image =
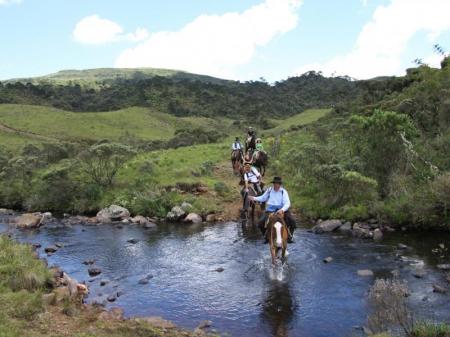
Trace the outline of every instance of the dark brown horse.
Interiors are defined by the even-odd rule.
[[[233,150],[231,156],[231,162],[234,174],[237,175],[241,174],[243,162],[243,156],[242,151],[238,150]]]
[[[268,157],[266,152],[262,151],[257,151],[254,156],[253,159],[253,165],[258,168],[258,170],[261,174],[263,177],[265,174],[266,168],[268,164]]]
[[[287,252],[287,243],[289,232],[283,217],[275,213],[271,213],[268,218],[267,223],[268,232],[269,236],[269,244],[272,261],[272,264],[275,265],[278,253],[281,249],[281,260],[283,264],[286,260]]]
[[[245,151],[246,153],[250,151],[252,154],[256,147],[256,135],[254,134],[252,135],[247,137],[245,144]]]

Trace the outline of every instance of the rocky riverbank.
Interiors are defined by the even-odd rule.
[[[89,293],[88,285],[78,282],[58,267],[45,268],[46,260],[40,260],[35,250],[37,246],[15,243],[5,235],[0,235],[0,261],[4,267],[0,273],[0,292],[2,316],[0,318],[0,336],[64,336],[85,335],[100,337],[146,335],[144,336],[164,337],[187,336],[185,337],[215,336],[207,331],[212,322],[206,321],[201,322],[193,332],[180,329],[171,322],[160,317],[125,318],[122,308],[112,308],[108,310],[100,305],[85,304],[84,299]],[[20,296],[14,295],[17,290],[21,290]],[[11,296],[16,299],[12,302],[8,301]],[[9,260],[6,265],[6,255]]]

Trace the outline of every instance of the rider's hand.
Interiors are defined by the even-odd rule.
[[[247,189],[246,187],[244,190],[245,193],[248,193],[249,191],[248,187]]]
[[[277,214],[281,216],[284,216],[284,211],[281,209],[277,211]]]

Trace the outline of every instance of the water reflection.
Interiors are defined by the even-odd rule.
[[[269,280],[266,288],[265,289],[265,298],[262,305],[261,320],[267,322],[269,330],[271,331],[271,336],[276,337],[286,337],[290,336],[289,331],[292,329],[291,324],[292,320],[295,315],[296,306],[289,282],[282,282],[275,280]]]

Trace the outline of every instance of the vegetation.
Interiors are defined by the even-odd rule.
[[[282,175],[291,194],[294,206],[303,215],[310,218],[324,218],[337,217],[349,220],[360,220],[373,217],[390,224],[422,228],[448,229],[450,210],[450,125],[448,93],[450,89],[450,68],[434,69],[423,65],[408,70],[405,77],[389,77],[363,81],[351,81],[345,78],[325,78],[317,73],[310,73],[270,85],[264,82],[230,82],[210,83],[189,79],[174,80],[168,77],[116,80],[96,90],[69,85],[6,83],[0,87],[0,100],[21,103],[40,103],[46,106],[32,106],[13,104],[0,104],[0,122],[20,132],[10,133],[12,146],[8,143],[1,151],[0,205],[16,208],[92,213],[113,201],[144,215],[162,215],[176,203],[187,200],[193,203],[198,211],[206,213],[223,209],[230,201],[238,198],[236,182],[228,171],[223,174],[229,164],[229,145],[233,136],[242,134],[250,119],[263,137],[265,149],[270,153],[269,174]],[[75,111],[98,110],[126,107],[122,110],[103,112],[74,112],[50,108],[59,105]],[[208,194],[192,192],[200,185],[208,187]],[[103,157],[95,151],[107,149],[109,153]],[[304,110],[312,105],[317,109]],[[61,196],[58,200],[49,194]]]

